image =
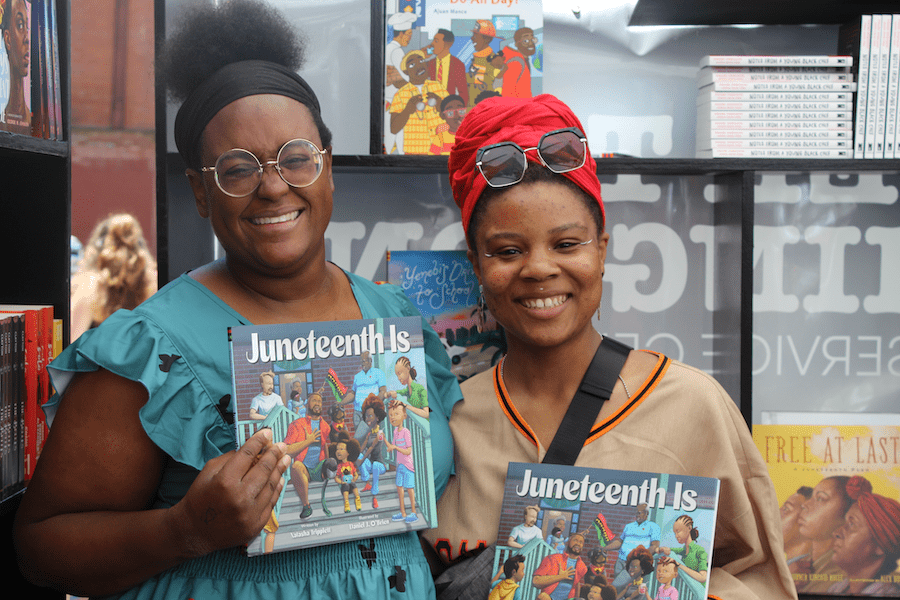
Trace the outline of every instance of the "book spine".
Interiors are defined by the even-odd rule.
[[[51,5],[52,30],[51,35],[53,69],[54,75],[53,85],[54,111],[54,120],[56,124],[57,139],[63,139],[62,101],[61,90],[60,56],[59,49],[57,0],[52,0]]]
[[[714,126],[698,132],[697,139],[839,139],[851,141],[852,135],[849,128],[845,130],[808,130],[786,129],[749,129],[729,128],[719,129]]]
[[[711,120],[701,116],[698,120],[697,128],[698,132],[707,129],[715,129],[724,130],[728,129],[759,130],[767,129],[771,130],[822,131],[839,131],[846,134],[852,133],[852,120],[847,119],[836,121],[802,121],[780,120]]]
[[[821,159],[852,158],[852,149],[784,149],[759,148],[755,149],[741,149],[697,150],[697,158],[773,158],[796,159]]]
[[[776,139],[758,138],[756,139],[705,139],[697,146],[703,150],[710,149],[714,150],[731,149],[772,148],[784,148],[831,149],[835,148],[852,149],[852,141],[848,139]]]
[[[766,92],[750,92],[706,91],[697,95],[697,104],[715,101],[729,101],[742,102],[759,101],[782,102],[853,102],[853,92]]]
[[[858,87],[855,112],[854,158],[864,159],[865,133],[867,118],[867,109],[869,82],[872,23],[872,15],[862,15],[858,31],[859,41],[858,77],[857,79]]]
[[[841,112],[837,111],[734,111],[704,110],[701,106],[698,115],[698,119],[705,118],[712,121],[719,120],[780,120],[803,121],[847,121],[852,124],[853,113],[849,110]]]
[[[713,65],[701,67],[703,70],[707,70],[718,73],[771,73],[775,74],[786,73],[850,73],[850,67],[846,66],[837,67],[833,66],[717,66]]]
[[[767,73],[722,73],[703,68],[698,75],[698,88],[715,82],[730,83],[738,83],[761,82],[766,83],[787,82],[847,82],[852,81],[852,75],[848,73],[787,73],[783,74]]]
[[[887,89],[889,77],[889,69],[892,16],[891,14],[881,15],[882,19],[878,81],[878,89],[875,135],[874,159],[884,159],[884,154],[887,102]]]
[[[874,158],[875,150],[875,132],[877,120],[879,67],[881,56],[880,48],[881,42],[881,15],[872,15],[872,24],[870,48],[869,87],[867,96],[866,121],[864,139],[864,158],[869,159]]]
[[[857,88],[857,82],[766,82],[717,81],[698,87],[702,91],[782,91],[788,92],[792,91],[805,92],[855,92]]]
[[[709,55],[700,60],[700,66],[825,66],[848,67],[853,65],[853,56],[837,55],[801,55],[797,56],[759,55]]]
[[[712,101],[699,105],[711,111],[831,111],[848,112],[852,110],[852,103],[848,101],[838,102],[782,102],[760,101],[737,102],[731,101]]]
[[[889,67],[889,74],[887,90],[887,100],[885,134],[885,159],[892,159],[897,157],[896,148],[896,131],[898,107],[898,85],[900,85],[900,14],[894,14],[892,18]]]

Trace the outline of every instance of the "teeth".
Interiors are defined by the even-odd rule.
[[[271,224],[281,223],[285,222],[290,221],[298,217],[300,211],[298,210],[278,217],[264,218],[260,218],[252,219],[253,223],[258,225]]]
[[[565,295],[558,296],[542,299],[533,299],[523,300],[522,302],[527,308],[534,309],[550,308],[558,306],[565,302],[567,298]]]

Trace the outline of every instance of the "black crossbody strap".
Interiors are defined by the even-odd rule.
[[[610,396],[631,348],[609,337],[604,337],[596,352],[588,369],[541,463],[572,465],[574,464],[594,424],[603,404]]]

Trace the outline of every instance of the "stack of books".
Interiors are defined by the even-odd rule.
[[[854,58],[849,55],[772,56],[752,55],[710,55],[701,59],[698,77],[696,148],[698,158],[736,157],[741,158],[853,158],[853,99],[857,86],[851,70]]]
[[[862,15],[856,20],[840,27],[837,51],[854,56],[854,70],[858,86],[857,99],[854,110],[854,136],[853,157],[859,159],[885,159],[900,158],[897,146],[900,141],[897,136],[898,124],[898,88],[900,84],[900,15],[877,14],[873,15]]]

